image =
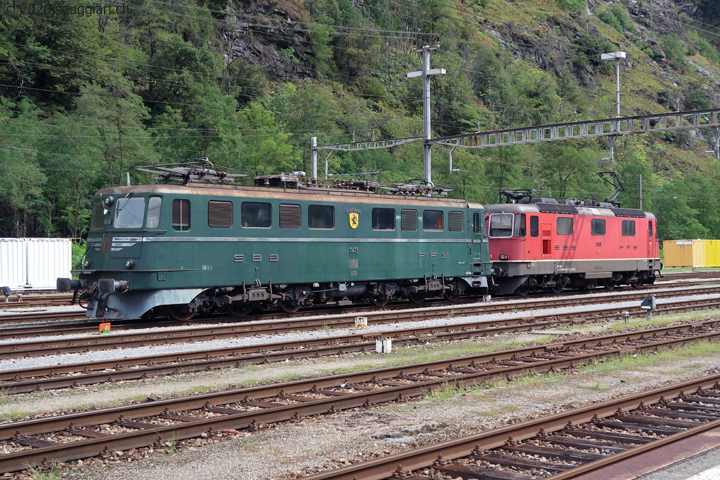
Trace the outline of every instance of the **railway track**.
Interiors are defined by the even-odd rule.
[[[365,480],[436,480],[442,478],[453,478],[493,480],[528,480],[542,478],[556,480],[579,478],[605,478],[603,470],[621,462],[630,463],[651,451],[675,446],[692,437],[708,432],[720,433],[720,374],[621,398],[475,435],[393,455],[331,471],[303,477],[307,480],[349,480],[361,478]]]
[[[17,324],[64,321],[82,319],[84,325],[93,327],[102,321],[97,319],[87,320],[82,310],[66,312],[38,312],[6,313],[0,316],[0,329]],[[336,314],[340,307],[343,314],[370,314],[378,311],[378,307],[366,306],[357,306],[318,305],[308,309],[304,309],[292,314],[281,312],[271,312],[245,317],[246,321],[283,319],[322,315],[323,313]],[[673,281],[665,281],[655,285],[646,285],[636,291],[640,292],[662,288],[689,288],[695,286],[700,286],[707,283],[707,279],[720,278],[720,272],[701,272],[691,273],[682,274],[672,274]],[[12,301],[8,303],[0,303],[0,311],[4,308],[30,308],[46,306],[68,306],[72,296],[60,294],[41,296],[48,300],[37,299],[37,303],[29,297],[23,302]],[[238,322],[238,317],[217,315],[212,317],[195,317],[191,323],[196,324],[227,321]],[[426,302],[426,307],[438,307],[478,303],[474,300],[470,301],[450,302],[438,299]],[[182,323],[175,320],[155,320],[151,322],[144,322],[137,320],[132,320],[139,328],[150,327],[158,323]],[[387,311],[407,309],[409,304],[403,302],[394,304],[389,304],[382,308]],[[574,292],[570,291],[562,293],[560,298],[587,294],[589,292]],[[525,299],[530,297],[502,297],[502,300]],[[698,278],[706,279],[706,281],[690,282],[683,280],[687,279]],[[112,323],[120,325],[124,323],[116,320]],[[605,290],[593,290],[595,294]],[[675,284],[671,284],[675,280],[680,280]]]
[[[0,295],[0,309],[15,308],[22,308],[39,307],[68,305],[72,299],[72,295],[68,294],[52,293],[48,292],[44,293],[35,292],[29,293],[17,291],[4,299]]]
[[[687,325],[609,335],[478,355],[471,355],[435,361],[314,378],[143,403],[0,424],[0,452],[0,473],[17,471],[57,459],[74,460],[150,446],[162,442],[217,435],[224,430],[254,429],[263,424],[298,420],[304,417],[409,400],[448,386],[461,387],[514,378],[532,373],[559,372],[610,357],[656,351],[661,348],[678,347],[703,340],[716,342],[720,337],[720,326],[714,320],[695,325]],[[362,475],[357,478],[376,478]]]
[[[163,321],[150,323],[131,321],[113,323],[112,327],[115,332],[132,329],[151,328],[156,329],[135,334],[124,334],[128,339],[118,339],[118,335],[100,337],[96,335],[89,339],[24,342],[13,348],[0,345],[0,354],[7,353],[12,359],[19,355],[41,355],[40,349],[48,349],[48,354],[69,353],[83,351],[82,347],[109,345],[116,348],[144,345],[175,343],[252,335],[268,335],[333,328],[337,329],[354,327],[355,315],[344,313],[316,318],[298,318],[285,316],[283,320],[270,323],[247,322],[238,323],[235,317],[225,319],[234,321],[232,325],[222,326],[215,325],[206,327],[194,326],[184,329],[162,330],[163,327],[177,326],[177,322]],[[454,304],[418,309],[375,310],[362,312],[369,324],[382,324],[399,323],[451,316],[455,318],[477,315],[483,315],[552,308],[634,301],[640,301],[648,296],[648,291],[638,292],[632,291],[609,295],[587,296],[566,296],[524,301],[511,304],[504,302],[464,304]],[[0,327],[0,340],[19,340],[46,336],[76,334],[97,334],[97,325],[82,322]],[[665,298],[703,294],[708,295],[720,293],[720,286],[682,288],[670,290],[654,290],[650,292],[657,298]],[[71,343],[73,348],[61,349],[62,344]]]
[[[355,324],[355,316],[343,314],[310,319],[304,318],[266,323],[236,323],[229,325],[216,325],[205,327],[192,327],[168,330],[160,328],[116,335],[95,335],[65,339],[44,339],[0,344],[0,354],[10,358],[85,352],[92,350],[123,348],[214,340],[232,337],[272,335],[294,332],[353,328]],[[454,305],[432,308],[374,312],[366,314],[368,325],[381,324],[395,324],[447,317],[458,318],[469,316],[496,314],[586,305],[607,304],[618,302],[639,301],[647,297],[647,293],[626,293],[618,296],[565,297],[511,304],[503,303],[488,303],[468,305]],[[0,329],[0,340],[19,340],[29,336],[33,337],[51,333],[44,324],[38,331],[33,327]],[[669,298],[686,295],[710,295],[720,293],[720,286],[653,292],[657,298]],[[626,307],[605,309],[613,314],[631,309]],[[558,314],[537,315],[532,318],[560,318]],[[90,333],[95,331],[81,325],[77,331]],[[120,328],[132,328],[134,323],[123,324]],[[518,322],[530,323],[530,319],[522,319]],[[480,324],[487,324],[487,320],[478,320]],[[680,305],[697,303],[693,300]]]
[[[144,379],[165,375],[173,375],[255,364],[260,364],[356,353],[374,352],[377,338],[391,338],[396,345],[423,344],[429,342],[466,340],[504,334],[536,331],[565,325],[616,320],[622,318],[623,308],[612,308],[601,310],[508,319],[497,321],[486,321],[449,325],[422,327],[366,335],[358,334],[224,348],[209,350],[131,357],[100,361],[94,359],[87,362],[0,371],[0,390],[7,394],[15,394],[101,383]],[[693,301],[664,306],[665,311],[720,308],[720,299],[701,302]],[[717,320],[708,320],[696,326],[712,326],[716,325]],[[635,316],[642,316],[644,312],[635,312]],[[48,349],[42,348],[41,353],[47,353]],[[659,336],[660,329],[652,332]],[[77,346],[69,346],[73,351]]]

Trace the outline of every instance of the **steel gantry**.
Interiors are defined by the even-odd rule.
[[[693,130],[703,128],[714,128],[716,144],[715,153],[719,154],[718,149],[720,122],[720,109],[701,110],[632,116],[607,119],[580,121],[541,126],[525,127],[479,132],[439,138],[426,141],[429,145],[443,145],[451,147],[470,148],[476,149],[574,139],[581,139],[599,137],[608,137],[633,134],[652,133],[675,130]]]

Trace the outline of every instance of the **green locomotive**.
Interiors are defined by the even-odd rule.
[[[486,294],[490,267],[483,205],[443,197],[415,195],[399,187],[395,195],[379,193],[379,185],[372,182],[335,182],[332,186],[306,182],[293,175],[258,177],[252,187],[232,184],[237,175],[226,173],[203,161],[156,167],[146,170],[158,174],[159,184],[105,188],[95,194],[86,255],[78,280],[58,279],[58,291],[74,291],[90,317],[113,319],[149,318],[168,314],[177,319],[189,319],[200,312],[227,311],[239,317],[255,309],[278,307],[290,313],[317,303],[346,301],[371,302],[381,307],[394,299],[407,299],[420,304],[427,296],[443,296],[452,299],[468,295]]]

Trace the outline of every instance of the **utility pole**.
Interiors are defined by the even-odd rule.
[[[426,187],[432,187],[431,170],[431,145],[426,141],[431,140],[430,78],[430,76],[447,74],[445,69],[430,69],[430,52],[439,49],[440,45],[432,46],[424,46],[420,49],[416,49],[416,53],[422,53],[423,59],[423,70],[407,73],[407,78],[414,78],[423,77],[423,121],[424,127],[423,132],[424,140],[424,183]]]
[[[619,52],[605,53],[601,54],[601,61],[614,60],[616,65],[616,116],[620,118],[620,60],[627,57],[626,52],[622,51],[617,51]],[[614,160],[614,145],[616,138],[615,136],[609,137],[610,155],[610,161]],[[616,129],[619,130],[619,124]]]

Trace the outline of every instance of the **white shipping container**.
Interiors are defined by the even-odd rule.
[[[0,238],[0,286],[8,286],[14,290],[19,289],[55,289],[57,277],[71,278],[72,250],[70,239],[46,238]]]

